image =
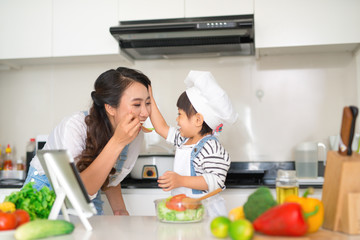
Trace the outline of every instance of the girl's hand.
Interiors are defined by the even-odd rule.
[[[150,96],[151,101],[153,98],[153,93],[151,85],[149,85],[148,87],[148,91]]]
[[[113,136],[116,141],[117,142],[125,146],[135,139],[139,132],[141,128],[141,125],[139,119],[132,113],[128,113],[117,125]]]
[[[171,190],[182,186],[181,182],[182,178],[182,176],[176,173],[171,171],[168,171],[158,178],[158,186],[164,190],[165,191],[169,191]]]

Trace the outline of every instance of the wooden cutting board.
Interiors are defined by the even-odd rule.
[[[254,240],[360,240],[360,235],[351,235],[345,234],[338,232],[331,231],[323,229],[319,229],[317,232],[300,237],[273,237],[260,234],[256,233],[253,239]]]

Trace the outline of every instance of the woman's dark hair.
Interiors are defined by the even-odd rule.
[[[196,114],[197,112],[191,103],[185,91],[179,96],[177,103],[177,107],[185,112],[188,118],[189,118]],[[199,133],[202,137],[203,136],[207,134],[212,133],[212,129],[207,125],[205,121],[203,121],[203,124],[201,129]]]
[[[87,168],[94,160],[98,156],[112,136],[113,134],[113,128],[107,116],[105,108],[105,103],[115,108],[119,107],[121,96],[122,98],[124,92],[132,83],[137,82],[143,84],[148,90],[148,86],[151,85],[151,81],[142,73],[136,70],[123,67],[120,67],[115,70],[111,69],[101,74],[94,83],[94,91],[91,92],[91,96],[93,103],[89,111],[89,115],[85,117],[85,122],[87,126],[87,130],[86,147],[78,157],[77,168],[81,172]],[[109,176],[102,186],[102,190],[106,189],[109,182]],[[113,168],[109,174],[110,175],[115,173],[115,168]]]

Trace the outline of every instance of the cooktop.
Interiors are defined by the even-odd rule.
[[[267,186],[272,188],[275,187],[275,183],[276,175],[278,169],[293,170],[295,167],[294,162],[291,161],[287,162],[232,162],[229,170],[225,184],[227,188],[256,188],[260,186]],[[159,188],[158,184],[156,179],[134,179],[128,176],[123,180],[121,184],[123,188]],[[299,180],[300,188],[306,188],[310,186],[317,188],[322,188],[324,168],[322,162],[319,162],[319,178],[314,180]]]

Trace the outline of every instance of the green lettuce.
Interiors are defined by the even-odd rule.
[[[28,212],[31,220],[40,219],[47,219],[50,213],[52,207],[55,200],[56,196],[54,191],[45,186],[39,191],[33,187],[33,181],[27,184],[19,191],[14,192],[7,196],[4,201],[8,201],[14,203],[17,209],[22,209]]]

